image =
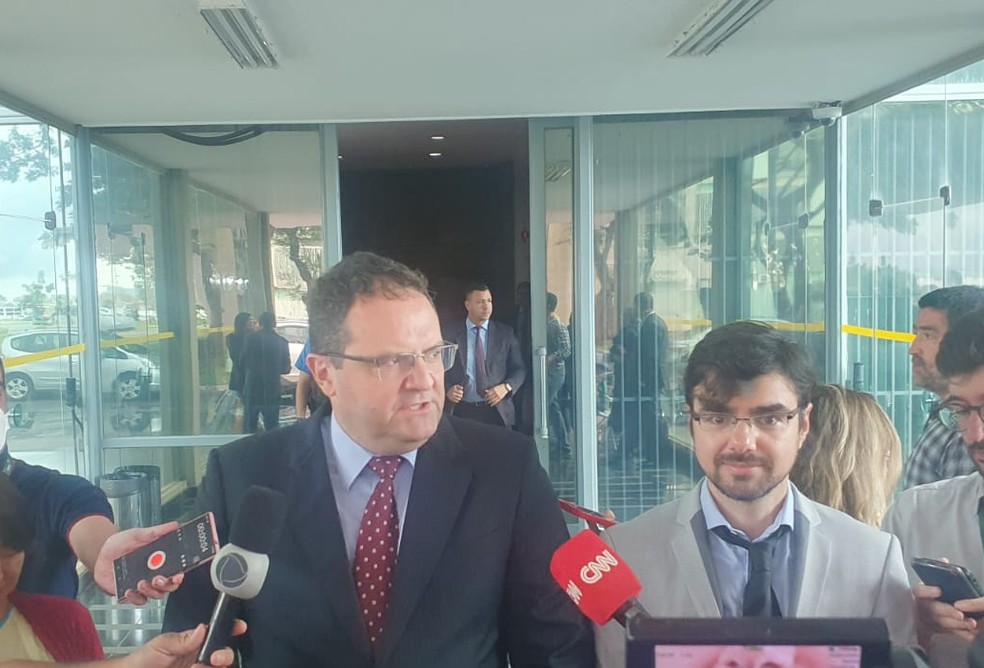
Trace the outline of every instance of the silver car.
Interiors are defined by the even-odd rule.
[[[6,384],[8,396],[15,401],[26,399],[36,391],[61,391],[64,387],[65,378],[69,377],[70,361],[73,375],[77,375],[79,367],[78,354],[64,354],[18,363],[18,357],[46,353],[70,346],[68,334],[65,330],[32,330],[13,333],[3,339],[0,349],[6,368]],[[150,383],[149,391],[159,390],[160,375],[159,370],[146,356],[112,346],[101,348],[102,372],[102,389],[105,394],[114,394],[120,401],[130,401],[140,397],[146,383]]]

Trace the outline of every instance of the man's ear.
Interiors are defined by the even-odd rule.
[[[338,371],[334,365],[332,358],[322,355],[312,354],[306,359],[312,380],[319,388],[325,397],[331,397],[335,395],[336,391],[336,375]]]
[[[808,403],[806,407],[801,412],[799,440],[799,447],[798,449],[802,447],[809,432],[810,426],[810,420],[813,406],[812,403]]]

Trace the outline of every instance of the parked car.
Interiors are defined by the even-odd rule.
[[[0,353],[8,366],[6,377],[7,394],[14,402],[25,399],[37,391],[62,391],[69,370],[67,361],[72,360],[77,371],[79,362],[77,354],[63,355],[32,361],[22,364],[10,364],[20,357],[54,350],[69,346],[68,332],[62,330],[38,330],[16,332],[4,338],[0,346]],[[102,372],[102,391],[106,394],[114,394],[120,401],[131,401],[140,397],[144,390],[144,385],[149,381],[148,392],[159,392],[160,375],[158,367],[146,357],[114,346],[101,348]]]

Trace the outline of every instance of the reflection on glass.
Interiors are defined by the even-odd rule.
[[[693,455],[681,378],[691,349],[712,327],[740,319],[764,320],[815,350],[817,360],[823,356],[823,249],[824,163],[822,129],[793,133],[793,124],[786,118],[765,117],[744,119],[597,123],[594,130],[595,196],[596,359],[599,410],[608,411],[599,426],[600,507],[613,509],[620,520],[628,519],[691,488],[702,475]]]
[[[984,285],[984,233],[980,224],[984,203],[984,175],[979,147],[984,141],[984,63],[978,63],[846,117],[843,129],[846,134],[845,243],[847,323],[858,327],[904,334],[911,332],[918,299],[935,288],[965,284]],[[913,387],[906,341],[886,337],[851,335],[847,336],[847,359],[854,373],[850,381],[854,388],[872,392],[892,419],[901,437],[905,458],[919,437],[936,395]]]
[[[69,473],[84,472],[84,464],[77,454],[81,432],[67,403],[66,380],[80,378],[74,229],[75,225],[70,164],[74,141],[71,136],[0,107],[0,234],[0,355],[4,360],[11,421],[8,443],[14,457]]]
[[[242,433],[242,399],[229,383],[234,364],[228,343],[237,314],[275,313],[278,333],[288,340],[292,364],[307,340],[307,318],[303,300],[309,285],[320,273],[322,243],[320,157],[315,132],[269,132],[249,141],[213,147],[178,140],[177,134],[133,133],[110,136],[111,144],[125,149],[131,160],[103,147],[93,150],[93,199],[96,223],[98,296],[105,362],[103,367],[105,431],[108,437]],[[280,422],[293,420],[293,395],[299,373],[293,368],[281,377]],[[163,173],[139,163],[140,159],[169,166]]]

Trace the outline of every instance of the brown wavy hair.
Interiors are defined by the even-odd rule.
[[[817,385],[810,394],[813,407],[810,430],[789,477],[808,498],[842,511],[863,522],[878,527],[888,507],[902,470],[900,439],[888,416],[872,395],[847,389],[837,385]]]

